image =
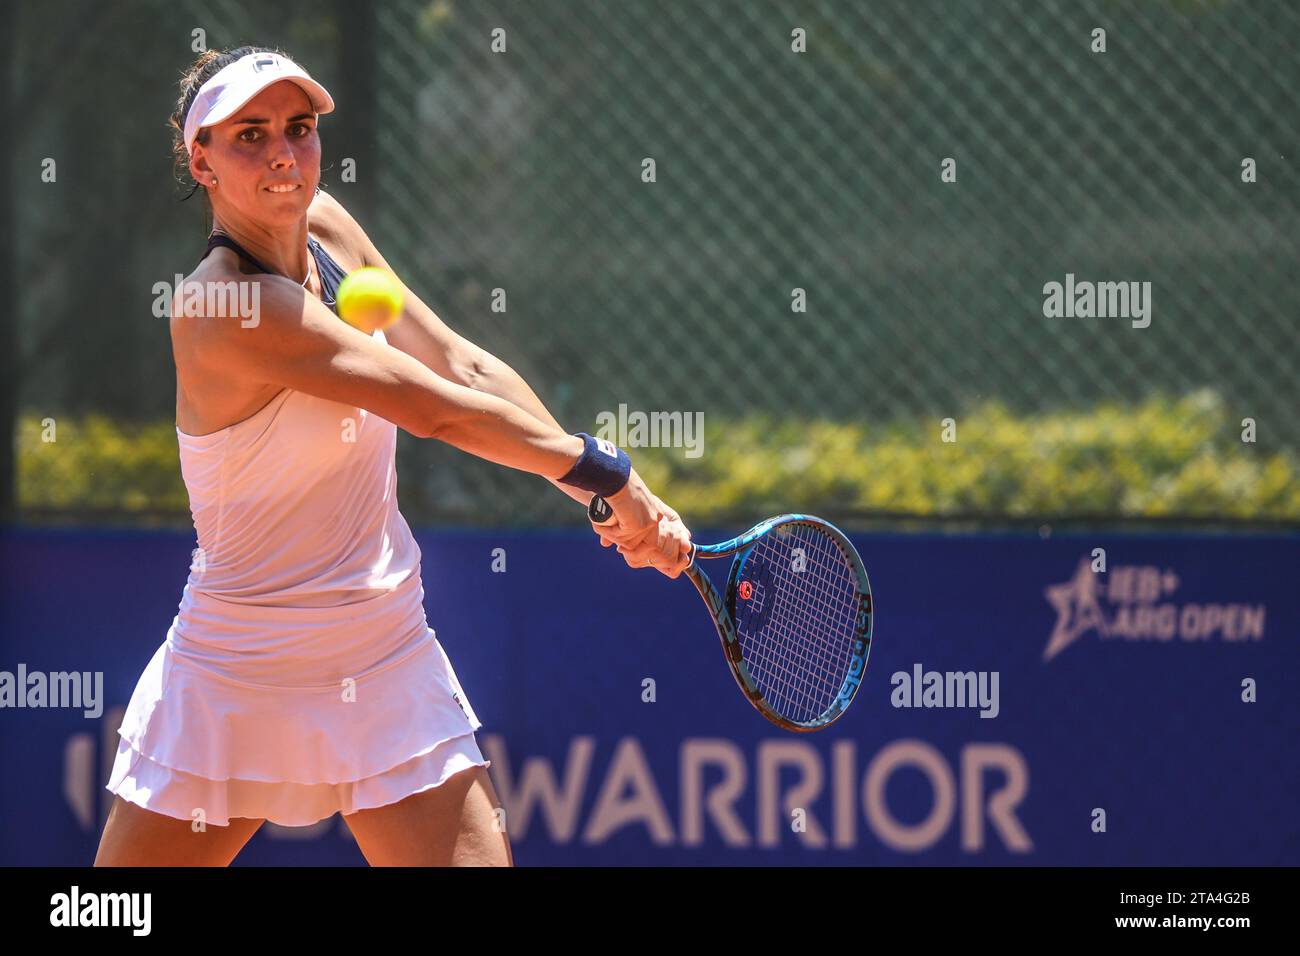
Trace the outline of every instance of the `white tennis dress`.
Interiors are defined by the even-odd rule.
[[[387,805],[429,788],[472,765],[488,766],[472,735],[481,725],[425,615],[420,571],[421,553],[396,503],[395,425],[365,410],[286,389],[248,419],[206,436],[177,434],[198,544],[177,616],[135,688],[119,732],[119,746],[107,788],[127,801],[171,817],[227,826],[231,817],[258,818],[289,826],[306,826],[331,815]]]

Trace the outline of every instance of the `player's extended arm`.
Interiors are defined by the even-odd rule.
[[[260,320],[252,327],[219,319],[195,318],[193,359],[212,374],[250,384],[277,385],[368,410],[419,437],[438,439],[486,460],[549,478],[565,476],[585,450],[584,440],[538,418],[503,398],[472,389],[438,375],[416,359],[341,322],[316,298],[282,277],[246,277],[245,281],[259,283]]]
[[[403,283],[404,303],[402,320],[384,331],[390,344],[417,359],[431,369],[459,384],[500,398],[513,404],[541,422],[562,430],[561,426],[526,381],[506,362],[452,330]],[[590,497],[588,493],[548,478],[559,489],[586,507]],[[389,268],[379,256],[381,268]]]
[[[544,424],[564,430],[526,381],[508,364],[451,329],[403,282],[403,312],[400,321],[385,330],[385,337],[389,344],[419,361],[434,372],[455,383],[499,398],[514,405]],[[366,266],[377,266],[397,275],[352,216],[332,197],[322,193],[319,200],[329,216],[339,220],[341,230],[357,243],[356,251]],[[591,496],[585,491],[549,478],[553,485],[586,508]]]
[[[405,317],[410,318],[427,312],[427,320],[390,326],[385,333],[390,344],[415,357],[432,370],[445,363],[448,378],[466,387],[507,401],[544,424],[563,430],[563,428],[524,379],[506,362],[449,329],[403,283]],[[591,493],[548,477],[551,484],[586,509],[591,499]],[[447,331],[445,336],[434,333],[434,323]],[[439,343],[453,338],[445,347]]]

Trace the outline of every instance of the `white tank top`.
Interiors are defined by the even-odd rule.
[[[421,553],[397,505],[395,460],[396,426],[371,412],[285,388],[253,416],[211,434],[195,437],[177,430],[182,475],[188,491],[198,544],[186,589],[240,604],[312,607],[354,604],[394,590],[419,572]]]
[[[251,417],[206,436],[191,436],[177,430],[182,474],[187,486],[198,544],[168,642],[177,656],[227,680],[256,685],[300,688],[336,684],[343,677],[361,677],[413,654],[435,637],[426,620],[420,575],[421,553],[397,505],[395,460],[396,426],[371,412],[287,388]],[[373,334],[385,344],[382,330]]]

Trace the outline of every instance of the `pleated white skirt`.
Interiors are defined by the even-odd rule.
[[[418,577],[391,595],[341,608],[276,608],[235,606],[187,591],[179,616],[139,679],[119,729],[120,741],[107,789],[131,803],[168,816],[225,827],[232,818],[263,819],[286,826],[306,826],[332,815],[388,805],[445,782],[449,776],[473,766],[489,767],[472,735],[481,726],[439,641],[425,623]],[[203,632],[202,642],[183,635]]]

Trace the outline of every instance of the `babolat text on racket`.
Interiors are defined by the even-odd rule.
[[[866,570],[854,546],[840,530],[822,518],[800,514],[787,514],[767,519],[733,539],[715,545],[694,545],[686,574],[711,611],[729,667],[746,698],[766,719],[787,730],[799,732],[821,730],[839,718],[855,697],[865,672],[871,643],[872,597]],[[723,596],[696,564],[698,558],[719,558],[735,554]],[[611,522],[614,512],[599,495],[589,505],[589,517],[597,525]]]

